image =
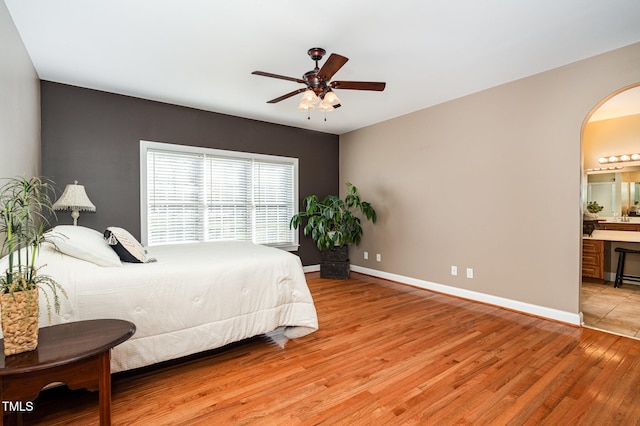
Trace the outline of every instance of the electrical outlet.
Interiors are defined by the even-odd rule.
[[[377,262],[381,262],[381,254],[377,253],[379,254],[376,254],[376,260]]]
[[[466,270],[466,274],[467,278],[468,278],[472,279],[473,277],[473,268],[467,268]]]
[[[368,252],[366,251],[364,251],[364,260],[368,260]]]
[[[451,275],[456,276],[457,276],[458,271],[457,270],[457,266],[452,265],[451,268]]]

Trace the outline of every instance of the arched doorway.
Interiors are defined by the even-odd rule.
[[[617,241],[637,238],[640,242],[640,82],[613,93],[594,108],[585,120],[581,137],[583,157],[582,202],[587,211],[586,215],[597,214],[601,229],[593,233],[593,239],[583,240],[583,275],[580,299],[580,306],[585,326],[640,339],[640,285],[628,282],[619,288],[612,287],[618,258],[614,248],[621,246],[640,250],[640,243]],[[640,275],[640,255],[627,259],[626,269],[632,273]],[[623,229],[634,234],[613,234],[611,229]]]

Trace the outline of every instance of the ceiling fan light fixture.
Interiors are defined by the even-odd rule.
[[[335,109],[333,106],[326,102],[326,98],[325,100],[324,98],[318,107],[318,110],[321,111],[329,112],[334,110]]]
[[[311,103],[303,99],[303,100],[299,103],[298,110],[303,111],[307,111],[315,109],[315,106]]]
[[[315,104],[320,111],[325,112],[325,122],[327,111],[332,111],[341,106],[341,102],[337,95],[331,91],[335,88],[352,90],[381,91],[385,89],[386,83],[382,82],[354,81],[332,81],[333,76],[346,64],[349,59],[333,52],[320,68],[319,63],[326,53],[326,49],[314,47],[308,50],[308,55],[315,63],[314,69],[304,73],[301,79],[262,71],[254,71],[250,74],[296,82],[304,85],[304,87],[268,101],[266,103],[274,104],[297,95],[303,93],[297,110],[306,111],[310,120],[309,110],[315,109]]]
[[[311,90],[309,89],[304,92],[302,97],[301,102],[306,102],[311,104],[315,104],[319,102],[320,98]]]
[[[340,100],[334,92],[330,91],[329,90],[324,97],[323,102],[327,104],[332,106],[336,105],[340,103]]]

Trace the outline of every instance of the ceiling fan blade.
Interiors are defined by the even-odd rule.
[[[384,91],[386,84],[385,82],[369,82],[347,81],[334,81],[330,83],[330,87],[337,89],[363,90],[378,91]]]
[[[250,74],[280,79],[297,82],[303,84],[307,84],[302,79],[291,77],[284,76],[260,71],[254,71]]]
[[[332,53],[320,69],[317,74],[320,78],[328,82],[333,76],[349,59],[345,57],[338,54]]]
[[[301,88],[274,99],[271,100],[266,103],[276,103],[296,95],[297,94],[301,93],[308,89],[305,88]]]

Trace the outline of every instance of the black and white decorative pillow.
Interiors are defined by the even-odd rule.
[[[118,255],[123,262],[136,263],[146,263],[152,260],[147,257],[146,251],[140,242],[137,241],[129,232],[122,228],[116,227],[108,227],[104,233],[105,240]]]

